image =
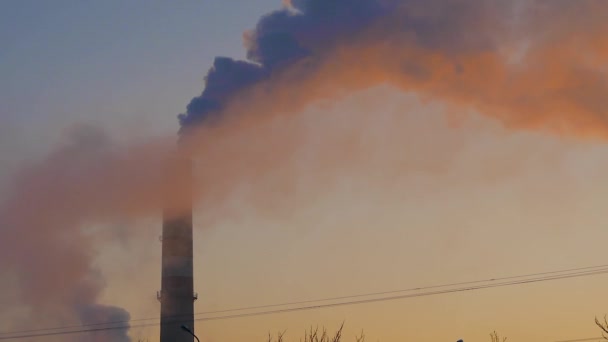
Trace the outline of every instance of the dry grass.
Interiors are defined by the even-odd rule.
[[[495,330],[494,332],[490,334],[491,340],[491,342],[504,342],[508,339],[505,337],[501,340],[499,336]]]
[[[324,327],[320,331],[318,327],[313,329],[312,327],[304,333],[304,340],[300,339],[300,342],[340,342],[342,339],[342,335],[344,324],[344,322],[340,327],[335,333],[330,335]],[[267,342],[285,342],[284,337],[286,332],[281,332],[277,334],[276,338],[269,334]],[[355,342],[365,342],[365,336],[363,332],[359,336],[355,337]]]
[[[342,339],[342,335],[344,324],[344,322],[337,331],[334,335],[329,335],[326,329],[319,330],[319,328],[312,328],[304,333],[304,339],[298,342],[340,342]],[[277,334],[276,338],[269,334],[268,337],[267,342],[284,342],[285,331]],[[495,331],[490,334],[491,342],[506,342],[508,338],[504,337],[501,339],[497,332]],[[355,342],[365,342],[365,336],[362,330],[360,335],[355,338]],[[606,323],[606,327],[608,327],[608,322]],[[607,328],[606,332],[608,332],[608,328]]]

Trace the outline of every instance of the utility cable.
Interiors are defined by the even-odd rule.
[[[500,287],[525,284],[588,276],[608,273],[608,269],[590,270],[587,268],[581,268],[589,270],[558,275],[549,276],[548,273],[556,273],[554,272],[544,272],[545,276],[535,278],[509,281],[450,289],[432,291],[394,296],[375,298],[356,300],[297,307],[236,314],[206,317],[194,319],[196,321],[206,321],[230,319],[290,312],[334,307],[350,305],[354,305],[386,301],[443,294],[477,290],[496,287]],[[76,330],[19,335],[0,337],[0,340],[49,336],[75,334],[101,331],[144,327],[157,326],[157,323],[151,324],[149,323],[130,326],[127,325],[123,326]]]
[[[578,271],[608,269],[608,264],[600,265],[551,271],[526,274],[522,275],[493,278],[482,280],[459,282],[437,285],[379,292],[375,292],[344,296],[330,297],[319,299],[287,302],[272,304],[226,309],[212,311],[200,312],[194,314],[195,316],[216,314],[241,311],[265,309],[276,307],[306,304],[321,302],[374,296],[426,290],[466,285],[470,285],[484,283],[525,278],[546,275],[553,275]],[[133,322],[141,322],[145,321],[160,320],[159,316],[152,318],[143,318],[128,320],[114,321],[72,325],[57,327],[7,332],[0,333],[0,335],[27,333],[57,330],[112,325],[124,325]],[[174,315],[166,318],[172,318],[189,317],[188,315]]]

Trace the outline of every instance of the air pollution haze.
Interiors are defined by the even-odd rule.
[[[180,151],[189,153],[198,163],[195,200],[211,209],[236,197],[237,186],[257,184],[250,198],[258,211],[280,215],[283,200],[304,191],[317,191],[320,197],[324,186],[356,168],[368,168],[361,155],[368,152],[360,143],[360,137],[391,103],[379,104],[367,117],[342,115],[343,122],[329,122],[322,116],[307,121],[305,109],[314,105],[329,105],[352,94],[370,89],[389,92],[396,90],[440,106],[449,118],[473,111],[494,119],[509,129],[533,130],[585,139],[605,139],[608,135],[608,22],[603,20],[608,10],[608,2],[600,0],[563,1],[441,0],[296,0],[284,2],[284,8],[262,17],[254,29],[243,34],[247,61],[218,57],[208,72],[203,93],[193,99],[180,117]],[[10,190],[0,208],[0,263],[4,277],[15,280],[19,303],[27,310],[9,315],[16,323],[24,317],[51,325],[129,320],[129,313],[123,309],[98,303],[106,283],[94,260],[103,244],[135,233],[91,228],[121,220],[133,220],[159,215],[162,205],[162,173],[178,138],[171,137],[135,144],[115,144],[94,128],[78,126],[68,136],[68,141],[44,159],[24,166],[14,179]],[[129,341],[126,329],[86,335],[62,337],[58,340]],[[391,132],[391,138],[374,147],[380,149],[408,143],[407,128],[400,134],[393,122],[385,122],[381,128]],[[308,146],[319,132],[334,138],[323,140],[328,144],[313,150],[319,154],[311,157]],[[395,152],[381,154],[380,164],[408,158]],[[405,174],[417,164],[399,164],[394,174]],[[301,177],[317,183],[315,188],[302,189]],[[315,177],[305,174],[314,169]]]
[[[258,120],[265,115],[295,112],[312,102],[334,100],[347,94],[381,84],[388,84],[459,108],[473,108],[484,114],[497,118],[510,127],[547,130],[555,132],[604,137],[606,128],[606,62],[608,50],[605,34],[608,28],[602,14],[608,5],[601,1],[480,1],[380,1],[357,0],[346,3],[340,1],[312,1],[290,2],[289,9],[269,14],[261,19],[255,30],[244,34],[247,56],[251,63],[218,57],[208,74],[204,92],[189,104],[187,112],[179,117],[183,126],[189,127],[200,121],[210,120],[223,111],[230,113],[248,113],[249,120]]]

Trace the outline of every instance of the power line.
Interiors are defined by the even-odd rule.
[[[603,271],[589,272],[558,276],[524,280],[520,281],[506,282],[495,284],[490,284],[452,289],[438,291],[434,291],[405,295],[385,297],[343,302],[324,304],[292,308],[272,310],[259,312],[238,314],[195,319],[195,321],[206,321],[226,319],[282,313],[334,307],[363,304],[378,302],[435,295],[478,290],[489,288],[517,285],[556,280],[594,275],[604,274],[608,273],[608,270],[601,270]]]
[[[195,319],[195,321],[206,321],[230,319],[273,314],[309,310],[342,306],[363,304],[377,302],[444,294],[484,289],[488,288],[509,286],[572,278],[603,274],[608,273],[608,269],[601,269],[591,270],[588,268],[580,268],[587,271],[582,271],[550,276],[548,274],[557,272],[543,272],[545,276],[535,278],[500,282],[500,283],[478,285],[451,289],[432,291],[402,295],[349,301],[288,308],[236,314],[206,317]],[[0,337],[1,340],[62,335],[85,333],[112,330],[157,326],[158,323],[149,323],[130,326],[127,325],[123,326],[53,332],[28,334]],[[521,278],[522,276],[506,278]],[[434,286],[429,288],[435,288],[439,286]]]
[[[577,271],[594,270],[598,271],[604,269],[608,272],[608,264],[599,265],[542,272],[531,273],[522,275],[493,278],[482,280],[459,282],[437,285],[395,290],[376,292],[334,297],[328,297],[319,299],[279,303],[218,310],[194,313],[195,316],[252,310],[265,309],[276,307],[295,305],[307,304],[319,302],[332,301],[391,294],[426,290],[466,285],[470,285],[484,283],[525,278],[574,272]],[[70,325],[58,327],[45,328],[16,331],[0,333],[0,335],[28,333],[68,329],[113,325],[124,325],[133,322],[141,322],[146,321],[159,320],[159,316],[152,318],[142,318],[136,319],[82,324]],[[187,315],[176,315],[168,318],[190,317]]]
[[[351,298],[375,295],[428,289],[446,287],[456,285],[461,285],[527,277],[535,275],[543,275],[567,272],[569,271],[586,270],[603,267],[603,266],[588,267],[559,271],[545,272],[519,276],[496,278],[485,280],[449,284],[423,287],[394,291],[389,291],[349,296],[337,297],[313,300],[249,307],[197,313],[196,315],[230,312],[289,305]],[[543,277],[536,279],[531,279],[519,282],[493,284],[463,289],[448,290],[435,293],[423,293],[423,295],[427,295],[485,288],[519,284],[542,281],[568,278],[607,273],[608,270],[599,269],[592,271],[585,271],[550,277]],[[221,316],[218,318],[224,318],[241,317],[245,315],[283,312],[285,309],[262,312],[225,316]],[[126,324],[130,321],[117,321],[115,322],[99,323],[76,326],[72,327],[82,327],[94,325]],[[46,329],[29,330],[16,332],[7,332],[2,334],[13,334],[40,331],[49,330],[57,330],[62,328],[50,328]],[[300,309],[335,306],[335,304],[328,304],[301,308]],[[122,329],[129,328],[129,326],[121,326],[117,327],[113,327],[99,328],[104,330],[113,329]],[[390,298],[370,299],[373,301],[395,299],[395,297],[389,297]],[[218,317],[196,319],[199,320],[206,320],[217,319]],[[152,324],[136,325],[131,327],[151,326]],[[99,329],[88,329],[84,331],[96,331]],[[351,304],[350,302],[336,304],[343,305]],[[397,296],[399,298],[406,298],[411,296]],[[144,320],[152,320],[150,319],[139,319],[139,321]],[[179,316],[172,316],[175,318],[181,317]],[[419,294],[413,295],[416,298]],[[159,318],[151,318],[156,320]]]
[[[523,275],[494,278],[483,280],[460,282],[446,284],[395,290],[369,293],[335,297],[333,297],[311,300],[264,305],[222,310],[209,312],[203,312],[195,314],[196,315],[210,314],[249,310],[283,306],[305,304],[316,302],[339,300],[373,296],[417,291],[441,288],[466,285],[508,280],[526,278],[537,276],[563,273],[587,270],[598,270],[608,271],[608,265],[600,265],[596,266],[592,266],[579,268],[568,269],[557,271],[542,272]]]
[[[555,341],[558,342],[577,342],[592,341],[596,341],[604,339],[601,337],[596,337],[594,338],[587,338],[579,339],[567,340]]]

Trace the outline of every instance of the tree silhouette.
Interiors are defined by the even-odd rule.
[[[604,340],[608,340],[608,335],[607,337],[608,331],[608,321],[606,315],[604,317],[604,322],[600,322],[596,316],[595,320],[595,324],[602,330],[602,336]]]

